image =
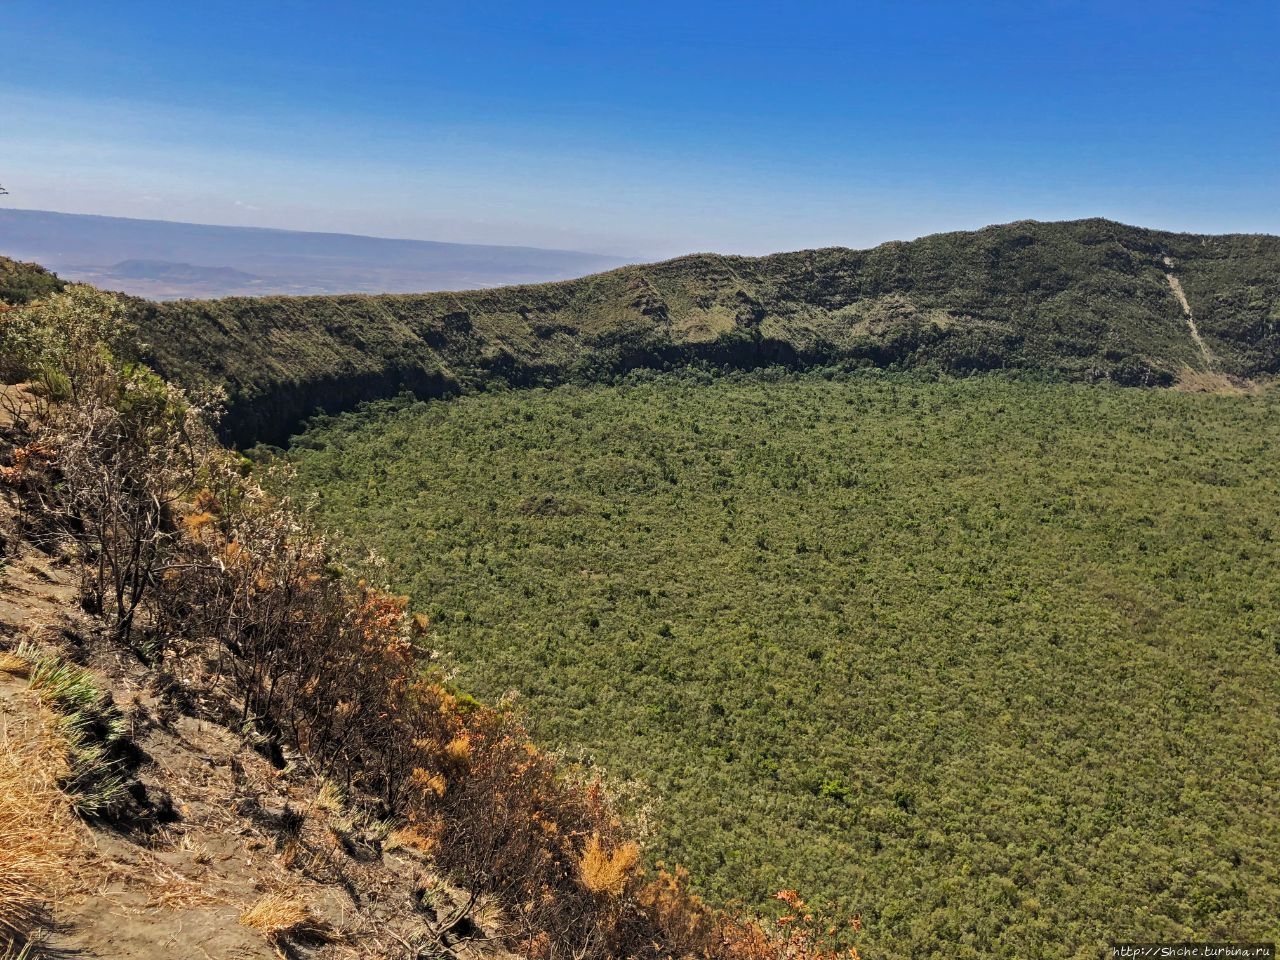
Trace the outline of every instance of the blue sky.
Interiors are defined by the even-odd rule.
[[[0,3],[0,178],[7,206],[448,240],[542,245],[651,257],[701,250],[753,253],[835,244],[856,246],[1015,219],[1105,216],[1145,225],[1211,232],[1280,230],[1280,0],[1264,2],[806,2],[483,3],[167,2],[10,0]]]

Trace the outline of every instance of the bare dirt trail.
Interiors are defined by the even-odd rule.
[[[424,955],[413,944],[436,944],[434,954],[464,960],[516,960],[495,942],[499,916],[467,915],[471,927],[438,924],[439,918],[463,918],[468,897],[433,873],[426,853],[380,832],[336,792],[323,799],[320,782],[300,768],[280,771],[228,726],[166,706],[133,656],[92,643],[102,625],[81,610],[77,566],[24,540],[15,508],[0,486],[0,760],[16,757],[34,770],[38,762],[62,770],[54,715],[29,686],[30,662],[10,652],[23,640],[84,671],[126,714],[135,765],[128,774],[151,806],[169,812],[150,821],[82,822],[50,772],[44,793],[55,795],[66,841],[54,880],[32,887],[48,905],[35,922],[36,955],[84,960],[276,960],[354,960]],[[273,899],[302,912],[277,928],[245,925],[246,909]],[[0,761],[0,818],[0,880],[16,795]],[[9,956],[0,941],[0,960]]]
[[[71,814],[68,799],[59,792],[66,845],[61,880],[47,891],[54,904],[33,956],[75,957],[90,960],[164,960],[171,957],[234,957],[249,960],[271,960],[280,955],[261,934],[237,922],[244,905],[259,896],[258,888],[282,875],[263,854],[246,853],[235,828],[246,826],[226,811],[231,805],[224,796],[214,811],[221,816],[186,816],[186,844],[152,844],[153,837],[131,836],[113,829],[93,829]],[[25,752],[34,764],[58,765],[52,715],[28,685],[29,666],[3,650],[21,640],[30,642],[79,632],[87,622],[80,612],[77,570],[19,538],[12,505],[0,497],[0,639],[0,749]],[[234,738],[215,727],[180,716],[171,731],[157,730],[144,744],[155,764],[170,759],[158,749],[173,743],[170,753],[185,757],[182,750],[203,760],[196,772],[208,781],[216,770],[217,747],[228,756],[240,749]],[[223,732],[226,743],[211,744],[207,734],[198,742],[185,728]],[[183,769],[183,777],[169,776],[174,783],[195,784],[196,774]],[[141,693],[121,686],[113,692],[126,703],[126,693]],[[214,859],[223,845],[230,855]]]
[[[1213,370],[1216,366],[1216,359],[1199,333],[1190,305],[1179,280],[1171,271],[1173,263],[1170,257],[1164,255],[1163,260],[1165,266],[1171,269],[1165,274],[1171,290],[1181,306],[1189,328],[1191,338],[1198,348],[1206,365],[1206,370]]]
[[[24,388],[0,384],[0,960],[10,958],[10,933],[37,945],[31,956],[89,960],[275,960],[351,960],[446,956],[461,960],[516,960],[501,946],[503,915],[489,899],[455,888],[435,871],[427,842],[348,797],[295,755],[281,768],[237,725],[226,725],[237,703],[200,664],[207,654],[173,653],[162,668],[107,640],[109,625],[82,605],[82,557],[72,539],[56,536],[39,500],[24,487],[26,470],[46,470],[44,449],[22,425],[35,413],[36,399]],[[82,794],[64,789],[76,761],[88,764],[123,785],[97,818],[75,813]],[[119,722],[117,747],[76,739],[107,723],[68,722],[88,699]],[[80,699],[61,703],[53,692],[57,676],[70,677]],[[47,672],[36,686],[31,683],[38,662]]]

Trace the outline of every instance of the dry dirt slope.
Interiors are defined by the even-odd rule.
[[[0,762],[0,791],[8,800],[0,809],[0,916],[0,957],[4,954],[4,919],[21,904],[10,883],[25,879],[51,908],[37,916],[33,955],[132,960],[195,958],[494,956],[484,932],[493,928],[483,909],[439,880],[409,837],[346,808],[339,791],[308,774],[296,760],[280,770],[231,730],[202,716],[201,698],[180,678],[150,673],[138,661],[100,641],[101,625],[80,610],[75,568],[53,548],[37,547],[15,505],[0,494]],[[119,769],[128,794],[114,815],[96,819],[76,816],[73,796],[56,789],[68,774],[59,712],[31,661],[63,664],[93,681],[126,723],[127,757]],[[24,874],[16,865],[23,856],[41,868]]]

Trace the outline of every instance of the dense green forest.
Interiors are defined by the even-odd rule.
[[[1280,439],[1280,391],[1231,396],[1032,382],[996,377],[925,380],[874,371],[826,378],[766,371],[750,375],[634,374],[619,384],[498,392],[443,402],[390,402],[317,422],[291,448],[299,492],[356,552],[372,548],[387,558],[386,578],[430,611],[442,665],[466,688],[492,699],[514,689],[542,738],[647,785],[660,853],[685,865],[713,897],[760,903],[779,887],[796,887],[867,923],[867,957],[1096,957],[1110,940],[1273,939],[1280,935],[1280,714],[1280,493],[1273,470]]]
[[[1243,377],[1280,372],[1280,237],[1246,235],[1206,236],[1160,232],[1096,219],[1062,223],[1022,222],[889,244],[865,251],[831,248],[754,258],[701,254],[554,284],[419,295],[235,298],[132,305],[151,362],[161,373],[190,385],[213,381],[229,388],[226,436],[240,443],[283,441],[304,417],[321,407],[332,413],[407,390],[424,399],[491,388],[596,381],[638,368],[664,369],[698,362],[743,370],[782,363],[795,368],[871,366],[960,373],[1007,368],[1037,371],[1076,381],[1166,386],[1187,369]],[[1204,350],[1194,340],[1170,276],[1178,281],[1203,338]]]

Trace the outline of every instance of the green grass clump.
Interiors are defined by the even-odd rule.
[[[687,866],[707,894],[759,904],[783,886],[863,917],[876,957],[1096,957],[1108,941],[1264,940],[1280,934],[1280,831],[1276,827],[1280,729],[1280,491],[1273,472],[1280,443],[1280,390],[1233,397],[976,379],[733,377],[704,382],[689,376],[468,397],[451,402],[380,407],[319,422],[293,446],[299,491],[315,495],[323,522],[390,559],[390,577],[432,615],[435,642],[465,688],[490,699],[514,688],[546,741],[591,753],[616,776],[643,779],[658,802],[659,854]]]
[[[127,799],[128,778],[119,754],[125,744],[128,731],[127,720],[108,695],[101,691],[91,673],[54,655],[45,654],[24,643],[14,653],[30,664],[28,685],[55,714],[53,728],[65,752],[66,770],[58,785],[71,797],[74,808],[84,817],[104,817],[118,809]]]

